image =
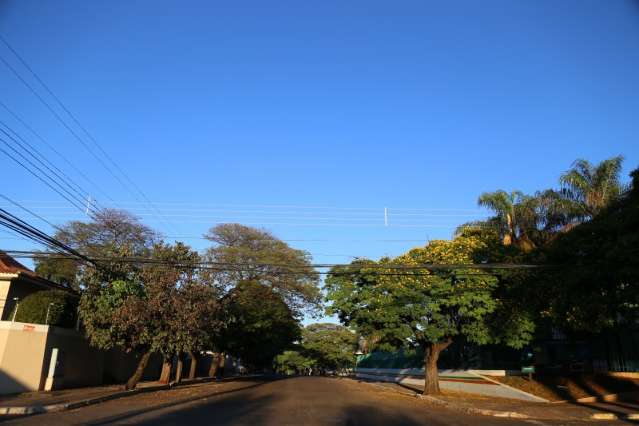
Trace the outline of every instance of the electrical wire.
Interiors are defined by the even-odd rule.
[[[101,164],[103,168],[131,194],[135,199],[139,198],[112,169],[109,165],[98,156],[90,147],[62,118],[50,105],[16,70],[1,54],[0,59],[4,64],[36,97],[52,114],[93,157]],[[89,138],[102,154],[142,196],[142,197],[154,210],[155,208],[138,186],[127,176],[122,169],[106,152],[95,139],[75,117],[69,110],[27,63],[7,41],[5,38],[0,35],[0,39],[11,51],[71,118]],[[171,226],[165,219],[163,220],[167,225]],[[156,214],[161,215],[156,209]]]

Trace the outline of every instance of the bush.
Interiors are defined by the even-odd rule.
[[[46,324],[70,328],[74,327],[76,321],[79,298],[73,294],[62,290],[48,290],[46,291],[41,291],[31,294],[20,301],[15,321],[40,324]],[[9,318],[13,318],[13,312],[12,312]],[[47,319],[47,311],[49,311],[48,321]]]

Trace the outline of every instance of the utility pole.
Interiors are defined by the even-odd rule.
[[[19,301],[20,300],[19,297],[15,297],[12,299],[16,302],[16,306],[13,314],[12,321],[13,322],[15,322],[15,319],[18,311],[19,305],[20,304]]]
[[[87,197],[87,202],[85,214],[89,215],[89,211],[91,204],[91,197],[89,194]]]
[[[388,224],[388,211],[387,207],[384,207],[384,224],[387,228]]]
[[[48,324],[49,319],[50,311],[51,306],[55,304],[56,303],[52,302],[50,303],[49,303],[46,314],[45,325],[49,325]]]

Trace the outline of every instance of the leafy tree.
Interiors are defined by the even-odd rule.
[[[254,281],[242,281],[234,288],[229,296],[226,314],[228,324],[221,337],[219,349],[240,357],[244,363],[259,368],[270,367],[275,356],[291,346],[294,342],[300,339],[300,327],[298,321],[279,293]]]
[[[147,327],[149,312],[145,309],[146,297],[145,289],[140,281],[127,281],[119,280],[103,285],[92,285],[81,296],[79,313],[85,327],[86,334],[91,344],[100,349],[107,350],[117,347],[128,353],[138,352],[142,354],[137,370],[127,383],[126,388],[130,389],[135,387],[141,376],[152,352],[149,345],[150,333]]]
[[[119,257],[144,256],[148,254],[151,247],[159,239],[158,234],[139,222],[137,218],[125,211],[109,209],[105,209],[96,213],[91,222],[71,221],[55,233],[54,237],[87,256],[99,260],[100,269],[96,270],[78,261],[71,259],[62,259],[54,257],[43,257],[35,260],[37,274],[79,290],[89,280],[95,280],[109,282],[122,279],[126,280],[131,273],[136,269],[136,265],[119,261]]]
[[[302,346],[305,356],[314,360],[316,365],[321,368],[326,369],[340,370],[353,367],[355,364],[355,353],[357,349],[358,336],[346,327],[337,324],[325,323],[311,324],[305,327],[302,331]]]
[[[274,361],[276,371],[286,375],[301,374],[309,371],[316,365],[314,360],[303,355],[298,351],[288,350],[277,356]]]
[[[47,290],[30,294],[21,301],[15,315],[15,321],[51,325],[70,328],[75,326],[76,316],[79,299],[78,295],[62,290]],[[13,311],[10,317],[13,318]]]
[[[159,353],[164,356],[165,366],[160,381],[168,382],[172,357],[178,355],[178,362],[177,381],[181,379],[182,353],[197,351],[209,342],[209,332],[216,326],[215,317],[217,313],[217,295],[213,288],[202,284],[197,277],[196,268],[200,260],[198,253],[179,242],[173,245],[158,243],[152,247],[150,260],[142,266],[140,276],[144,285],[146,297],[144,301],[146,312],[144,327],[148,330],[148,343],[151,351]]]
[[[266,231],[237,224],[223,224],[212,228],[205,236],[215,245],[207,250],[205,260],[221,266],[218,270],[208,271],[207,279],[219,287],[229,290],[241,282],[250,281],[266,286],[280,295],[296,315],[300,315],[305,311],[315,312],[321,305],[321,297],[318,286],[319,276],[312,266],[310,255],[306,252],[292,248]]]
[[[383,350],[404,347],[421,347],[424,351],[425,384],[424,394],[439,393],[437,365],[439,356],[455,339],[461,337],[476,344],[503,343],[519,349],[532,338],[533,325],[526,312],[514,310],[518,306],[510,304],[498,297],[499,284],[497,278],[478,269],[457,269],[454,265],[471,264],[477,252],[486,250],[485,244],[477,237],[459,237],[452,241],[432,241],[423,248],[414,249],[395,259],[384,258],[378,262],[357,259],[350,265],[333,268],[326,280],[327,299],[331,304],[328,311],[338,314],[344,325],[352,325],[371,343]],[[451,268],[427,268],[420,266],[427,264],[451,265]],[[508,319],[508,323],[496,324],[494,318]]]
[[[80,313],[86,327],[87,335],[93,345],[103,349],[119,347],[126,352],[134,352],[141,355],[137,369],[128,381],[126,387],[134,388],[142,375],[151,354],[156,351],[164,356],[166,366],[174,355],[200,350],[209,342],[210,332],[216,326],[215,319],[217,312],[217,296],[213,289],[197,281],[195,270],[200,256],[182,243],[171,245],[157,242],[150,250],[150,256],[131,273],[128,281],[118,280],[107,284],[93,278],[82,295]],[[165,374],[171,370],[164,368],[161,379],[168,382],[169,377]],[[94,278],[100,277],[98,273]]]
[[[216,347],[226,324],[223,315],[223,300],[217,290],[198,279],[183,284],[178,290],[176,303],[179,307],[174,318],[172,327],[177,335],[183,351],[189,354],[191,361],[189,378],[194,378],[197,370],[197,365],[200,353],[202,351]]]
[[[633,182],[629,191],[603,209],[590,221],[574,228],[569,232],[561,234],[543,253],[545,261],[555,267],[541,276],[533,277],[537,289],[544,294],[543,305],[538,308],[547,318],[566,329],[596,332],[606,330],[620,329],[634,324],[639,317],[639,219],[639,168],[632,173]]]

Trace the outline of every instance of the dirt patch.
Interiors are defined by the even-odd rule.
[[[639,381],[625,378],[615,377],[606,375],[582,374],[581,375],[561,376],[537,376],[530,380],[526,377],[519,376],[491,377],[492,379],[513,387],[552,401],[575,400],[581,398],[593,396],[602,396],[619,393],[639,391]]]

